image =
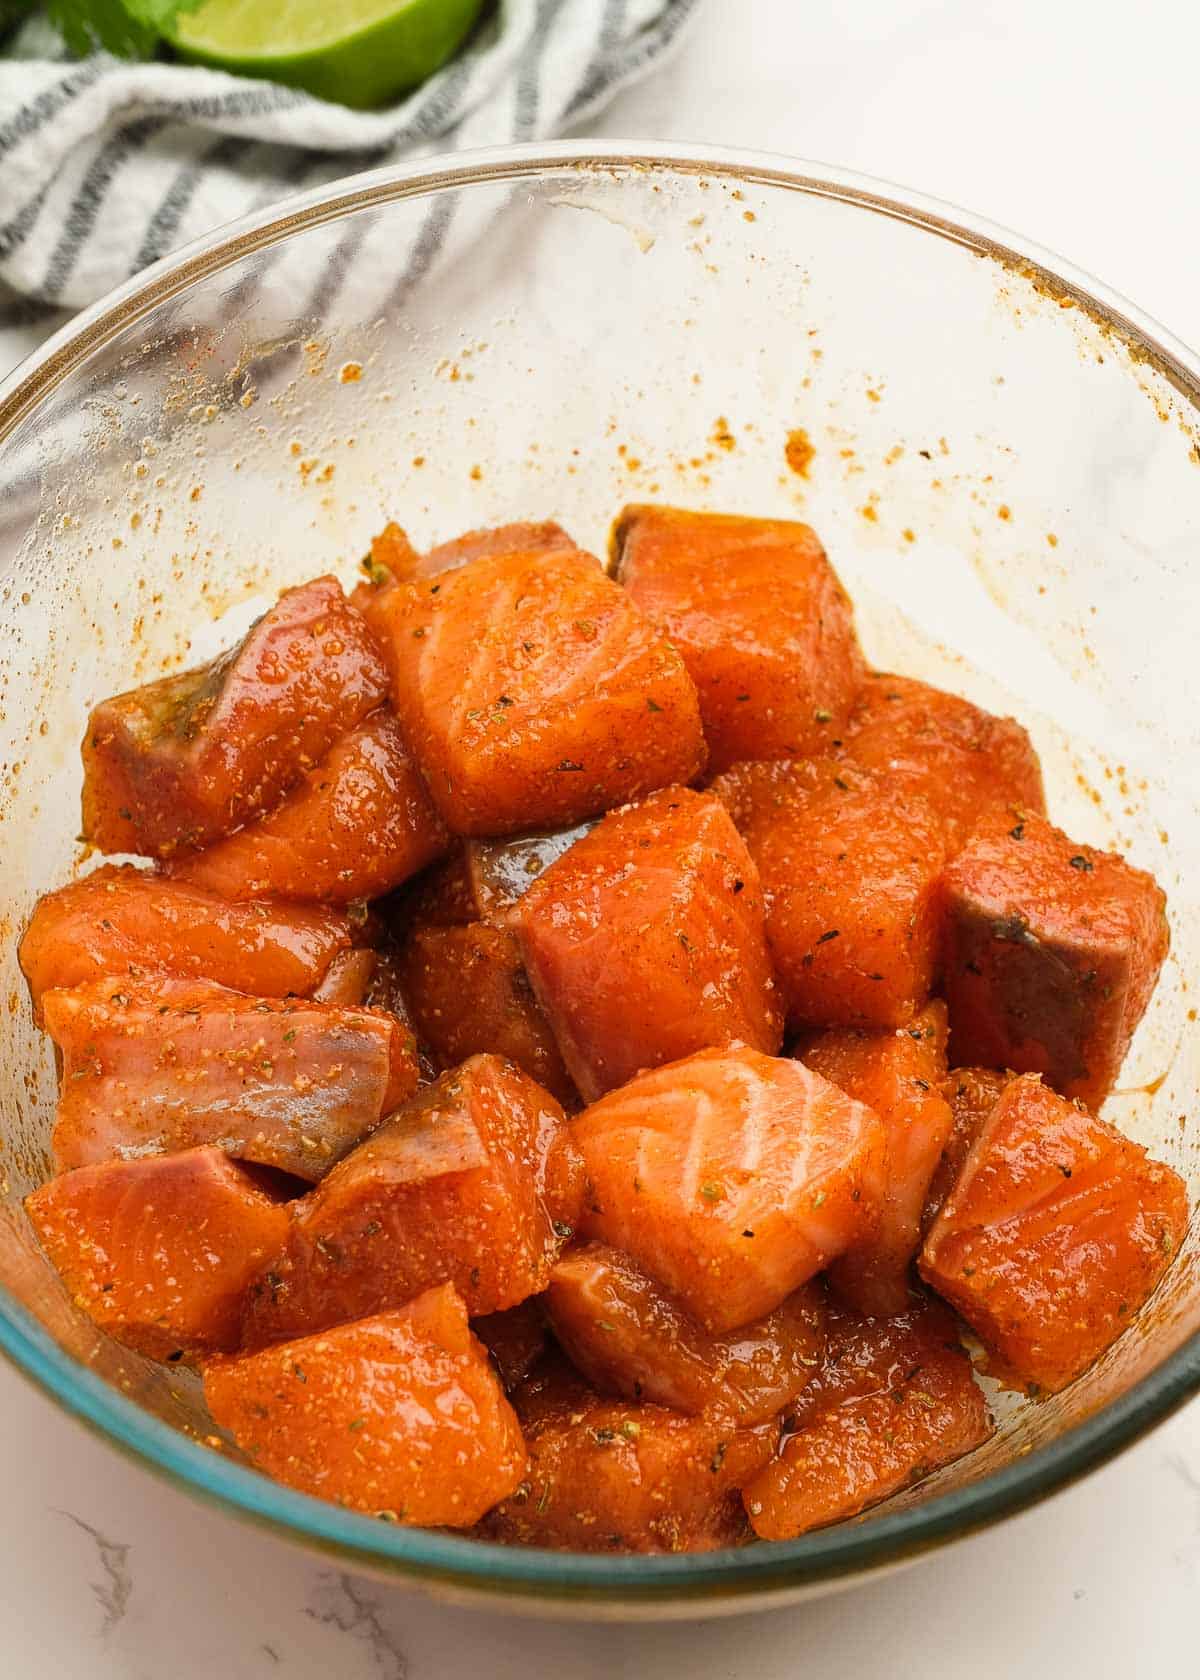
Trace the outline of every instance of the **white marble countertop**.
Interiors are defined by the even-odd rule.
[[[919,1671],[927,1679],[1009,1680],[1017,1672],[1103,1679],[1193,1670],[1200,1585],[1200,1404],[1194,1404],[1117,1462],[1049,1503],[897,1577],[800,1609],[721,1623],[631,1628],[544,1624],[442,1608],[413,1593],[351,1578],[174,1492],[63,1417],[13,1371],[0,1367],[5,1519],[0,1529],[0,1680],[266,1680],[412,1680],[556,1676],[556,1680],[786,1680],[864,1680]],[[652,81],[622,96],[591,129],[613,137],[676,138],[762,148],[836,162],[967,205],[1049,245],[1125,292],[1186,340],[1200,343],[1200,225],[1194,213],[1195,77],[1200,55],[1200,18],[1188,0],[1148,0],[1137,12],[1110,0],[710,0],[677,59]],[[0,364],[14,361],[37,336],[0,342]]]

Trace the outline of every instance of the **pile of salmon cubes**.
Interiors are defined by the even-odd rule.
[[[1046,820],[1039,764],[1024,728],[915,680],[867,668],[848,599],[813,532],[802,524],[635,506],[618,519],[607,568],[551,523],[477,532],[419,555],[396,525],[377,538],[352,596],[328,576],[288,591],[224,657],[99,703],[84,737],[84,834],[96,851],[150,861],[101,864],[39,902],[19,949],[37,1017],[59,1050],[61,1092],[52,1146],[57,1175],[26,1199],[30,1218],[70,1297],[113,1337],[150,1358],[199,1366],[215,1427],[268,1476],[387,1521],[448,1527],[511,1543],[586,1550],[679,1551],[791,1536],[850,1517],[985,1441],[993,1425],[963,1334],[992,1374],[1035,1395],[1068,1385],[1117,1337],[1154,1290],[1182,1240],[1189,1210],[1180,1178],[1099,1116],[1168,952],[1164,897],[1150,875],[1065,836]]]

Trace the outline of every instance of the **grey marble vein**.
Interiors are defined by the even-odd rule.
[[[322,1575],[311,1604],[305,1607],[305,1614],[319,1623],[349,1635],[364,1644],[376,1673],[384,1680],[406,1680],[408,1669],[407,1659],[396,1638],[383,1623],[381,1600],[365,1584],[344,1573]]]
[[[100,1632],[102,1637],[111,1633],[124,1618],[133,1589],[133,1581],[128,1562],[130,1546],[110,1539],[95,1527],[69,1511],[59,1510],[58,1514],[75,1524],[93,1540],[104,1579],[88,1583],[104,1614]]]

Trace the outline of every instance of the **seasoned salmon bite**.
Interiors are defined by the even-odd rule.
[[[274,1167],[315,1182],[415,1089],[419,1072],[412,1035],[394,1016],[379,1011],[306,1001],[251,998],[207,983],[164,979],[135,982],[108,979],[44,995],[45,1028],[62,1053],[62,1085],[52,1145],[56,1164],[63,1171],[116,1157],[131,1158],[213,1143],[238,1158]]]
[[[161,1360],[191,1359],[239,1347],[242,1304],[246,1290],[283,1241],[288,1222],[288,1210],[220,1149],[208,1147],[150,1159],[105,1162],[60,1175],[31,1194],[24,1204],[40,1241],[73,1298],[103,1331],[136,1351]]]
[[[620,802],[676,781],[688,781],[703,767],[705,756],[696,691],[678,654],[591,556],[578,551],[535,550],[478,559],[432,583],[403,585],[380,593],[368,616],[387,653],[393,705],[435,802],[452,831],[468,835],[501,835],[539,827],[568,826]]]
[[[320,760],[337,739],[385,698],[387,674],[364,620],[346,600],[336,580],[326,576],[287,592],[256,624],[241,645],[203,668],[166,678],[101,703],[92,713],[84,742],[83,833],[101,851],[170,857],[182,848],[200,847],[269,809]]]
[[[583,1183],[561,1110],[550,1096],[511,1064],[492,1056],[477,1056],[420,1092],[329,1173],[316,1190],[295,1205],[287,1243],[256,1286],[247,1304],[247,1344],[258,1345],[403,1304],[421,1290],[447,1281],[457,1287],[473,1317],[502,1311],[541,1292],[575,1218]]]
[[[52,988],[71,988],[96,979],[137,979],[153,973],[213,982],[233,990],[265,997],[310,994],[321,984],[335,958],[356,943],[356,929],[342,909],[269,901],[233,903],[201,888],[130,866],[107,865],[41,898],[21,940],[17,955],[40,1020],[42,994]]]
[[[781,1046],[782,1017],[766,940],[758,872],[728,815],[716,800],[676,786],[611,813],[553,862],[527,892],[513,915],[530,980],[556,1036],[565,1064],[585,1100],[594,1099],[641,1071],[707,1047],[742,1042],[771,1053]]]
[[[712,770],[720,770],[739,760],[801,757],[824,750],[843,725],[864,674],[850,603],[814,532],[804,524],[688,511],[669,507],[633,506],[623,511],[612,534],[617,576],[640,608],[676,645],[698,690]]]
[[[870,670],[859,647],[852,605],[813,529],[794,520],[632,505],[615,522],[606,566],[551,519],[519,520],[416,545],[394,520],[377,531],[349,599],[331,576],[283,592],[236,647],[208,666],[122,693],[95,708],[84,747],[84,843],[151,859],[92,867],[37,902],[16,952],[59,1076],[48,1182],[25,1199],[28,1217],[75,1310],[141,1356],[199,1367],[217,1444],[287,1485],[382,1520],[464,1531],[472,1540],[604,1554],[710,1552],[850,1521],[985,1441],[993,1425],[971,1361],[1032,1397],[1072,1382],[1138,1316],[1182,1248],[1190,1209],[1182,1178],[1099,1117],[1168,952],[1163,893],[1150,876],[1051,827],[1037,755],[1023,726],[913,677]]]
[[[770,1313],[804,1282],[877,1227],[884,1188],[884,1132],[877,1115],[798,1062],[737,1047],[706,1051],[641,1076],[595,1103],[570,1124],[572,1136],[584,1159],[589,1182],[580,1231],[628,1254],[712,1335],[731,1330]]]
[[[229,1431],[256,1466],[292,1487],[396,1523],[466,1528],[519,1485],[527,1467],[521,1430],[478,1341],[470,1332],[463,1302],[450,1287],[431,1289],[400,1308],[253,1354],[212,1360],[204,1372],[205,1397],[216,1423]]]

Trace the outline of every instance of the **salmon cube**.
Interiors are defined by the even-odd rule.
[[[256,1345],[401,1305],[426,1288],[448,1281],[457,1287],[473,1317],[507,1309],[542,1291],[569,1230],[549,1207],[558,1178],[547,1195],[547,1179],[562,1169],[548,1160],[566,1124],[555,1100],[512,1065],[492,1056],[477,1056],[421,1091],[345,1159],[296,1207],[286,1248],[248,1304],[247,1341]]]
[[[885,1164],[886,1184],[879,1227],[869,1240],[843,1255],[831,1268],[830,1279],[840,1296],[861,1314],[879,1316],[903,1313],[910,1304],[910,1268],[920,1243],[920,1217],[929,1185],[953,1125],[950,1107],[940,1088],[946,1069],[947,1023],[945,1005],[937,999],[906,1027],[876,1034],[850,1029],[828,1030],[811,1039],[799,1052],[805,1063],[881,1117],[886,1139]]]
[[[592,1105],[572,1123],[572,1135],[584,1158],[589,1186],[580,1232],[625,1252],[711,1334],[720,1334],[769,1315],[804,1282],[875,1229],[883,1192],[884,1132],[878,1117],[799,1062],[736,1047],[709,1050],[641,1076]]]
[[[392,1015],[307,1001],[258,999],[203,983],[168,980],[133,982],[109,979],[44,994],[45,1027],[62,1053],[62,1085],[52,1145],[58,1170],[217,1143],[233,1156],[271,1166],[315,1182],[417,1087],[417,1063],[412,1037]]]
[[[43,1247],[76,1304],[116,1340],[154,1359],[178,1361],[238,1347],[243,1299],[252,1281],[284,1242],[289,1211],[221,1150],[210,1146],[156,1158],[104,1162],[56,1177],[26,1198],[25,1208]]]
[[[827,1370],[802,1395],[794,1432],[786,1439],[781,1454],[744,1488],[743,1499],[755,1534],[766,1540],[790,1539],[815,1528],[848,1519],[981,1445],[993,1433],[988,1408],[958,1340],[951,1314],[932,1303],[890,1320],[830,1320]]]
[[[238,647],[201,668],[171,676],[103,701],[91,714],[84,742],[83,833],[101,851],[139,853],[166,859],[182,848],[201,847],[269,809],[324,756],[336,740],[386,698],[386,672],[364,619],[349,605],[335,579],[325,577],[284,592]]]
[[[935,971],[939,931],[938,880],[944,860],[940,821],[920,796],[892,788],[879,776],[823,760],[804,764],[740,764],[713,782],[710,791],[727,805],[759,870],[767,907],[767,932],[790,1025],[894,1028],[907,1025],[928,999]]]
[[[234,900],[268,896],[343,904],[383,895],[441,855],[450,839],[406,750],[396,720],[387,708],[380,708],[337,741],[326,756],[270,813],[200,852],[186,854],[169,865],[168,873]]]
[[[528,1300],[515,1307],[476,1319],[472,1322],[472,1331],[486,1347],[504,1388],[508,1392],[524,1379],[546,1348],[548,1336],[539,1298]]]
[[[921,796],[940,819],[949,857],[962,848],[973,829],[988,815],[1011,806],[1042,814],[1045,808],[1040,762],[1025,729],[1013,719],[995,717],[964,699],[913,679],[874,673],[866,679],[845,732],[845,754],[857,764],[884,773],[890,785]]]
[[[354,944],[355,927],[347,915],[338,909],[269,902],[231,903],[203,889],[129,866],[107,866],[40,898],[19,946],[19,959],[39,1019],[43,993],[52,988],[71,988],[99,978],[132,979],[155,973],[215,982],[231,989],[261,996],[309,995],[320,984],[335,957]]]
[[[698,691],[711,768],[720,771],[738,760],[800,757],[822,752],[844,723],[864,673],[850,602],[812,529],[799,523],[695,512],[666,507],[632,506],[623,511],[613,533],[618,577],[642,612],[667,635],[681,655]]]
[[[1010,1082],[992,1109],[950,1195],[927,1236],[919,1265],[924,1279],[950,1302],[998,1357],[1000,1369],[1041,1390],[1056,1391],[1072,1381],[1119,1336],[1156,1287],[1183,1239],[1188,1219],[1187,1193],[1181,1178],[1115,1129],[1028,1075]]]
[[[740,1429],[725,1419],[686,1416],[662,1407],[599,1398],[562,1361],[546,1360],[514,1392],[513,1403],[526,1438],[530,1468],[518,1488],[485,1518],[482,1534],[509,1543],[588,1552],[629,1551],[642,1553],[704,1551],[741,1540],[745,1526],[736,1491],[770,1458],[779,1435],[776,1421]]]
[[[261,1471],[298,1490],[401,1524],[468,1527],[521,1483],[527,1464],[520,1428],[478,1341],[470,1332],[465,1307],[452,1288],[444,1286],[426,1291],[403,1307],[246,1356],[215,1359],[204,1368],[204,1395],[216,1424],[228,1431]]]
[[[946,871],[942,886],[945,909],[945,995],[950,1009],[951,1043],[956,1061],[1041,1073],[1054,1088],[1097,1109],[1112,1088],[1170,946],[1164,894],[1151,875],[1126,864],[1120,857],[1077,844],[1037,815],[1010,812],[985,823]]]
[[[711,1046],[742,1042],[769,1053],[780,1049],[782,1022],[765,935],[758,872],[724,808],[713,798],[674,786],[610,814],[552,864],[525,894],[514,917],[529,977],[553,1029],[568,1069],[585,1100],[593,1100],[642,1071]]]
[[[922,1237],[926,1234],[957,1181],[967,1158],[996,1102],[1014,1075],[1000,1070],[966,1067],[952,1070],[942,1082],[942,1091],[951,1109],[952,1126],[927,1192],[921,1220]]]
[[[694,776],[705,762],[696,691],[677,653],[588,554],[571,551],[525,551],[480,559],[431,583],[402,585],[378,595],[369,615],[390,663],[392,702],[437,806],[453,831],[491,836],[573,824],[627,798]]]
[[[544,1300],[555,1338],[579,1370],[598,1390],[665,1406],[689,1415],[718,1414],[746,1427],[778,1415],[798,1396],[821,1363],[825,1343],[823,1293],[816,1284],[804,1285],[764,1318],[724,1336],[709,1335],[658,1285],[624,1254],[601,1243],[585,1243],[567,1252],[554,1268]]]
[[[532,991],[515,936],[506,929],[477,922],[462,926],[429,925],[411,930],[400,960],[401,984],[417,1034],[442,1068],[453,1067],[473,1054],[489,1052],[508,1058],[569,1108],[578,1107],[578,1098],[548,1023]]]

